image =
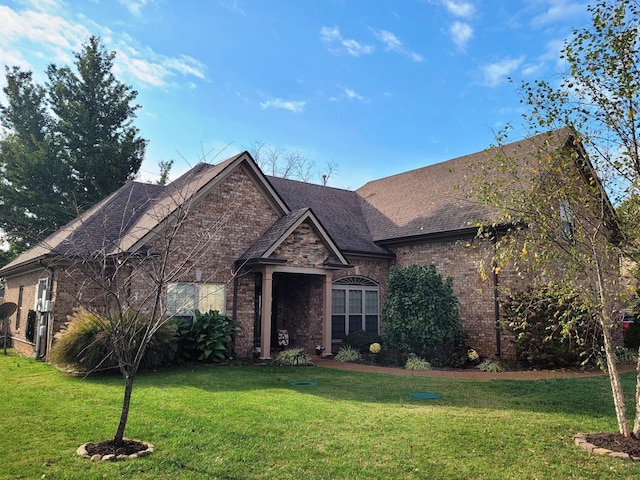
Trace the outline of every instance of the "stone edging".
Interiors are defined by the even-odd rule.
[[[628,460],[635,461],[640,461],[640,457],[635,456],[631,456],[624,452],[618,452],[603,448],[600,448],[586,441],[586,434],[582,433],[578,433],[573,436],[574,443],[578,446],[590,452],[601,455]]]
[[[93,461],[115,461],[138,458],[153,453],[154,449],[154,445],[148,442],[138,441],[147,447],[146,450],[143,450],[130,455],[120,454],[121,455],[110,454],[102,456],[103,455],[96,454],[92,456],[87,453],[86,447],[88,444],[93,442],[88,442],[80,446],[76,451],[77,455],[84,457]]]

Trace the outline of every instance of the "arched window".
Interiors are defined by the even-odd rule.
[[[332,341],[339,342],[348,334],[361,330],[375,334],[379,333],[379,285],[369,278],[358,276],[350,276],[334,281],[332,288]]]

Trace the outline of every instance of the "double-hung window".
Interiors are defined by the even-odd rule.
[[[337,342],[342,340],[347,335],[356,331],[362,331],[379,334],[379,285],[368,278],[351,276],[338,280],[332,285],[332,340]]]
[[[221,314],[226,314],[225,307],[226,289],[225,284],[207,283],[175,282],[167,284],[167,315],[170,316],[192,319],[196,309],[202,312],[207,312],[210,310],[216,310]]]

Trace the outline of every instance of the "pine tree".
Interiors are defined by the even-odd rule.
[[[6,105],[0,105],[1,123],[7,134],[0,142],[0,227],[13,252],[18,253],[30,247],[121,186],[136,175],[142,163],[147,142],[139,136],[139,131],[132,123],[139,105],[134,103],[137,92],[117,79],[112,72],[115,53],[104,50],[98,37],[92,36],[75,57],[76,74],[70,67],[59,67],[53,64],[47,68],[48,81],[44,87],[34,82],[32,72],[15,67],[6,69]]]

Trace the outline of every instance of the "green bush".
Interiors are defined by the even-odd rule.
[[[337,354],[334,356],[335,360],[342,362],[354,362],[360,359],[360,352],[356,349],[349,345],[344,345],[346,346],[341,347]]]
[[[405,364],[404,369],[414,371],[427,371],[431,370],[431,364],[424,359],[416,356],[413,356],[408,358]]]
[[[276,358],[273,363],[277,365],[286,366],[309,366],[313,365],[310,358],[304,349],[300,348],[291,348],[280,352]]]
[[[538,287],[532,287],[524,292],[508,295],[502,303],[503,312],[505,319],[504,325],[514,336],[517,358],[522,361],[541,368],[552,368],[584,364],[590,361],[595,361],[601,350],[601,328],[587,306],[580,299],[576,291],[569,284],[551,283]]]
[[[412,352],[421,355],[441,345],[462,345],[463,339],[458,300],[453,294],[451,277],[444,280],[436,271],[435,265],[427,266],[412,265],[405,268],[393,267],[388,280],[387,295],[383,310],[385,330],[384,341],[387,348],[400,350],[406,354]]]
[[[195,319],[192,323],[181,320],[177,321],[177,329],[178,339],[177,356],[180,361],[221,362],[232,359],[234,354],[234,345],[240,326],[238,322],[225,316],[214,310],[205,313],[195,310]]]
[[[505,370],[499,362],[493,359],[485,359],[476,367],[481,371],[486,372],[497,373],[502,372]]]
[[[459,368],[464,367],[467,362],[467,348],[462,341],[455,341],[441,344],[434,347],[425,349],[420,355],[430,362],[433,366],[440,367],[452,367]]]
[[[52,363],[70,367],[83,372],[91,372],[117,369],[118,365],[114,351],[111,336],[111,323],[105,318],[90,312],[82,308],[75,310],[66,329],[60,332],[56,337],[56,341],[51,351],[50,359]],[[148,344],[140,366],[143,370],[156,368],[172,361],[175,349],[176,335],[176,327],[170,323],[164,323],[154,334]],[[134,345],[139,345],[150,319],[145,315],[131,315],[124,316],[117,325],[129,338],[125,339],[127,344]]]
[[[382,344],[382,337],[376,333],[368,332],[361,330],[357,330],[342,338],[343,345],[352,347],[362,353],[367,353],[371,344],[376,343]]]

